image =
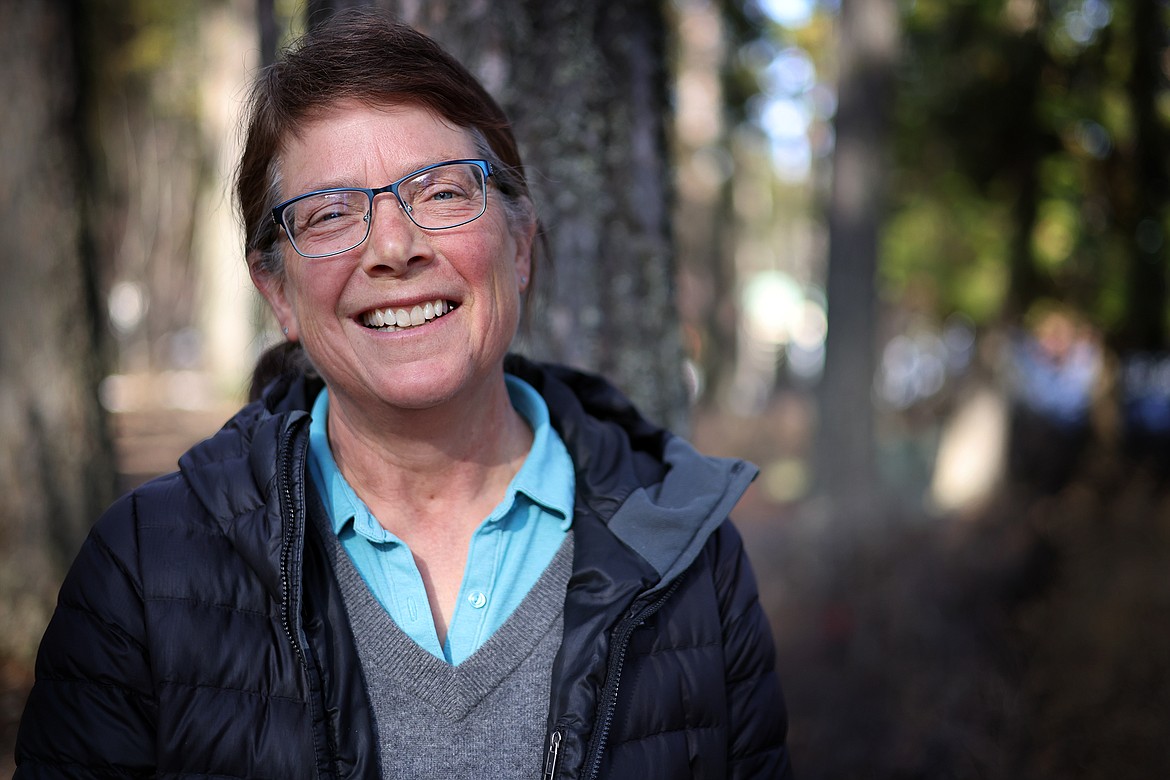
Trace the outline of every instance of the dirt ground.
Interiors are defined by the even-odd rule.
[[[787,473],[798,485],[799,470],[785,469],[806,431],[799,408],[780,403],[762,420],[697,417],[693,438],[707,452],[744,455],[768,467],[735,512],[760,581],[761,599],[772,620],[790,716],[790,747],[801,780],[1000,778],[1007,780],[1124,780],[1167,776],[1170,765],[1170,576],[1170,487],[1163,470],[1105,449],[1089,447],[1068,479],[1042,490],[1023,482],[1007,487],[981,512],[943,519],[915,511],[876,508],[864,517],[831,519],[817,502],[776,500],[772,480]],[[186,443],[215,430],[222,415],[181,418],[171,413],[158,418],[123,418],[119,422],[123,482],[131,485],[176,456]],[[30,675],[28,669],[0,668],[0,775],[9,776],[15,731]]]

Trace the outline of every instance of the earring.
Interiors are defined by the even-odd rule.
[[[520,281],[522,285],[527,285],[528,281],[527,277],[522,275],[520,278]]]
[[[289,329],[288,327],[284,327],[283,329],[283,333],[286,337],[289,333]]]

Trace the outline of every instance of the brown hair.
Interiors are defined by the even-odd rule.
[[[326,112],[340,101],[354,100],[373,106],[412,104],[427,108],[455,125],[470,130],[481,154],[497,168],[491,182],[502,195],[512,230],[533,219],[527,183],[511,126],[504,112],[470,72],[430,38],[407,25],[389,19],[374,12],[361,10],[337,14],[288,48],[279,61],[263,70],[253,85],[248,105],[245,143],[237,173],[235,198],[245,229],[245,252],[250,262],[257,258],[266,272],[280,274],[283,269],[278,230],[269,213],[278,202],[297,193],[281,193],[280,156],[283,142],[306,122]]]

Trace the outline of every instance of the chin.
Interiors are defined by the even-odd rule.
[[[487,380],[482,378],[450,370],[433,365],[413,366],[388,379],[380,396],[386,403],[397,408],[422,410],[434,408],[456,400],[470,391]]]

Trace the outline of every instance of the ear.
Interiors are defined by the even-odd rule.
[[[516,254],[514,259],[516,276],[519,283],[520,293],[525,293],[532,279],[532,254],[537,228],[536,218],[527,219],[526,224],[514,232],[514,239],[516,243]]]
[[[268,303],[288,341],[295,342],[300,339],[294,310],[284,290],[285,278],[266,269],[258,251],[252,251],[248,257],[249,274],[254,285]]]

